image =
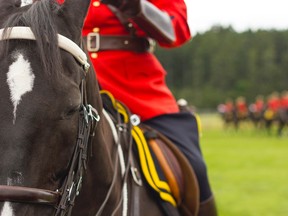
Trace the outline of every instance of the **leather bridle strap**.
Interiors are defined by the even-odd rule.
[[[58,45],[61,49],[65,50],[74,56],[77,60],[84,68],[86,72],[87,72],[90,67],[90,64],[88,63],[86,54],[83,51],[78,45],[68,38],[62,35],[58,34]],[[19,39],[32,40],[36,40],[34,35],[30,27],[20,26],[15,26],[17,27],[12,27],[5,29],[0,29],[0,41],[2,40]]]
[[[81,86],[82,100],[82,105],[78,122],[78,135],[76,144],[73,155],[71,159],[69,167],[69,171],[60,190],[61,192],[61,198],[59,202],[56,207],[55,216],[70,216],[74,205],[76,196],[78,196],[82,186],[82,179],[85,172],[87,168],[88,152],[88,148],[91,144],[91,139],[94,135],[95,129],[100,118],[97,111],[90,105],[86,103],[86,96],[85,80],[82,80]]]
[[[59,202],[60,194],[61,193],[42,189],[40,189],[23,187],[15,186],[0,185],[0,200],[1,202],[8,201],[13,202],[34,203],[50,205],[55,205]]]

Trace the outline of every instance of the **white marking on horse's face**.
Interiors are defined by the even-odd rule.
[[[13,210],[12,206],[10,202],[5,202],[1,212],[0,216],[14,216]],[[12,179],[8,178],[7,183],[7,185],[11,185],[12,183]]]
[[[12,207],[10,202],[5,202],[1,212],[1,215],[0,216],[12,216],[14,215]]]
[[[24,59],[24,55],[19,52],[16,52],[14,58],[15,58],[15,62],[14,62],[10,65],[9,70],[7,74],[7,81],[10,91],[10,97],[12,101],[14,108],[13,113],[14,117],[13,120],[13,124],[15,124],[17,107],[21,101],[21,97],[28,92],[32,91],[34,83],[35,76],[32,72],[32,70],[31,65],[29,61]]]
[[[33,3],[33,0],[21,0],[21,7],[28,5]]]

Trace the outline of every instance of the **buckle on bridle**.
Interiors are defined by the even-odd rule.
[[[99,33],[96,33],[92,32],[87,35],[87,50],[90,52],[95,52],[99,51],[100,47],[100,37]]]

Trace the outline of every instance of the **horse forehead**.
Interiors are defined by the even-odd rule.
[[[21,0],[21,7],[24,6],[28,5],[33,3],[33,0]]]
[[[33,90],[35,76],[32,70],[30,61],[26,58],[24,52],[19,51],[15,51],[12,56],[13,60],[14,60],[10,66],[9,67],[7,74],[7,83],[9,88],[10,96],[14,109],[13,110],[13,114],[14,118],[13,123],[15,123],[16,116],[17,112],[17,108],[21,101],[24,95]]]

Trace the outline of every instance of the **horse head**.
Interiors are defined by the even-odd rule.
[[[77,144],[81,146],[86,145],[88,141],[79,141],[85,131],[90,123],[92,131],[98,116],[94,108],[101,110],[101,104],[96,101],[100,99],[90,92],[97,92],[98,88],[93,72],[87,74],[88,66],[86,56],[79,47],[81,42],[81,30],[90,2],[89,0],[66,0],[63,6],[51,0],[42,0],[26,6],[21,5],[21,0],[0,0],[0,27],[1,31],[0,42],[0,73],[1,110],[0,117],[0,191],[0,216],[33,215],[52,215],[58,209],[57,215],[65,215],[59,209],[59,201],[64,209],[78,192],[81,185],[83,168],[78,170],[77,166],[86,167],[85,161],[81,165],[77,162],[73,166],[73,160],[78,161],[80,157],[75,151]],[[35,202],[47,203],[53,206],[34,204]]]

